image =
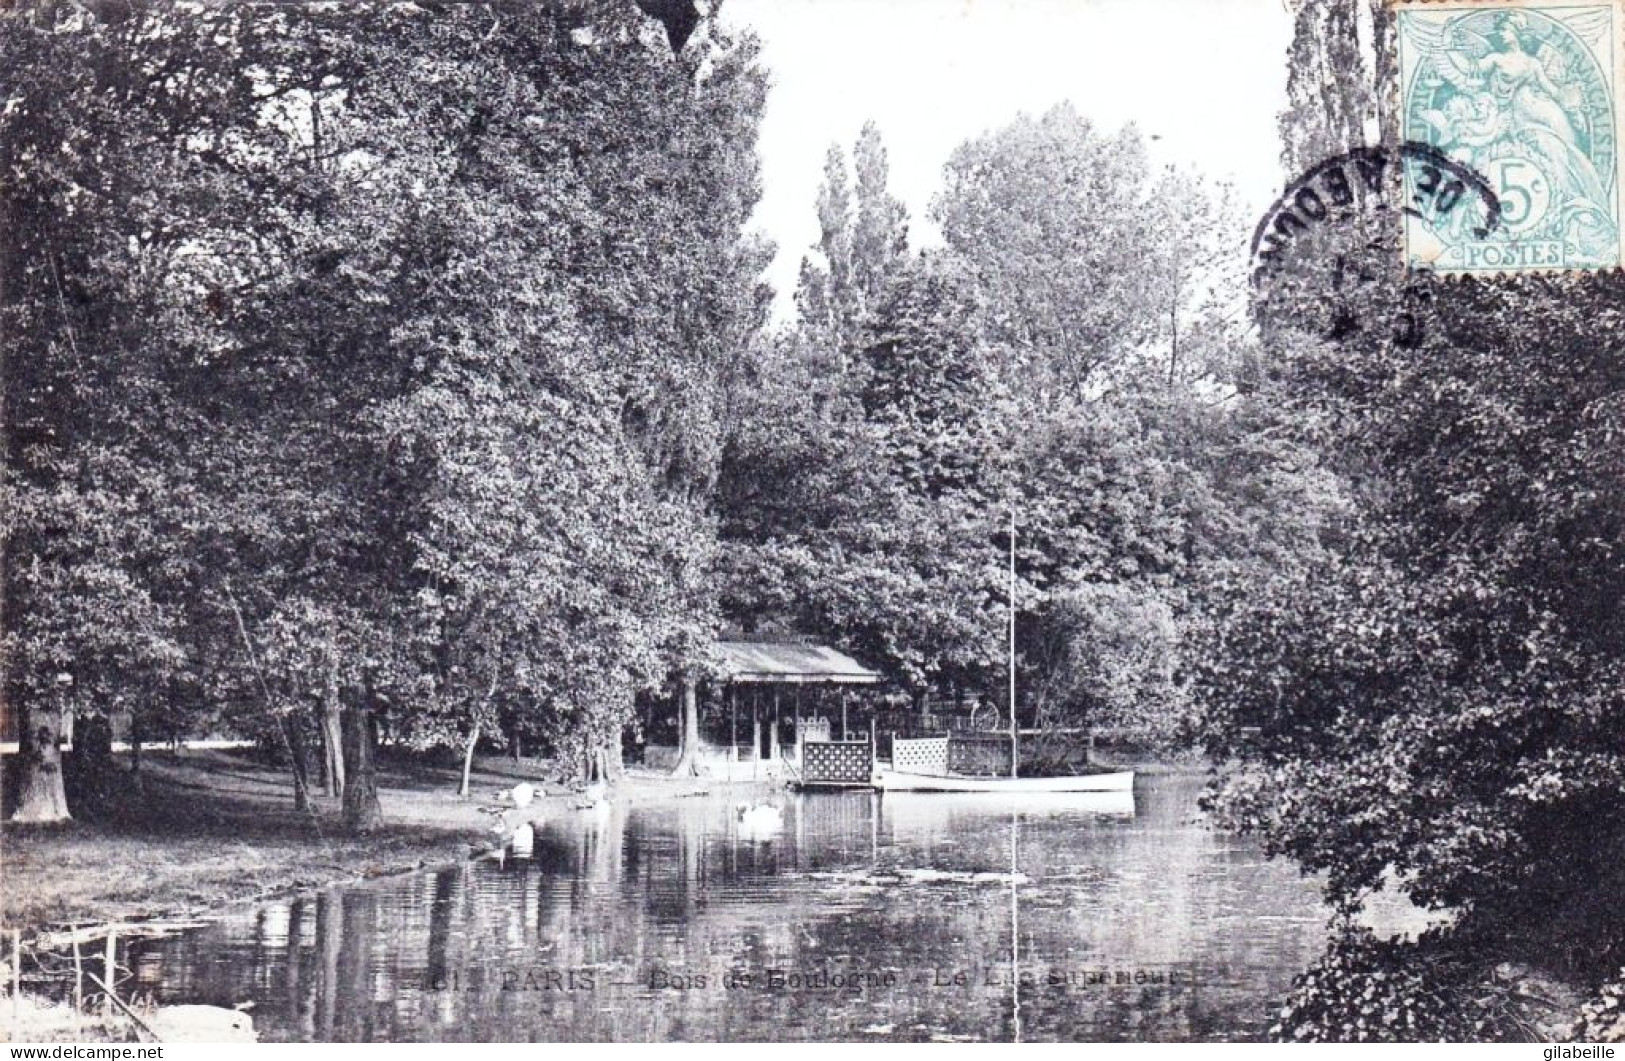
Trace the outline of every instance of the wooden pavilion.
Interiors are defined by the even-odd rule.
[[[806,739],[850,739],[849,686],[878,684],[884,679],[880,673],[865,667],[849,655],[804,637],[787,636],[768,640],[723,640],[716,644],[724,676],[721,689],[728,702],[729,745],[738,750],[742,710],[748,710],[752,747],[757,758],[773,761],[782,758],[783,726],[786,720],[793,725],[790,741],[797,744]],[[764,743],[763,724],[767,726]]]
[[[854,733],[850,689],[855,686],[874,686],[884,681],[884,675],[864,666],[851,656],[804,635],[733,635],[716,643],[718,677],[706,685],[705,710],[700,713],[698,759],[711,769],[741,763],[766,764],[773,769],[800,755],[786,755],[786,748],[798,749],[807,741],[838,741]],[[676,760],[677,749],[648,748],[645,760],[653,765]],[[869,737],[869,726],[861,725],[863,740]],[[691,687],[683,695],[692,697],[698,692]]]

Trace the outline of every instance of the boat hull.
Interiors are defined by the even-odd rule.
[[[1132,771],[1073,776],[1017,778],[983,777],[952,777],[883,770],[875,778],[875,787],[883,791],[1005,793],[1003,794],[1132,791],[1134,775]]]

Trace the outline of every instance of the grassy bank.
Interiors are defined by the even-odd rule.
[[[138,779],[122,771],[109,805],[63,826],[4,826],[0,834],[0,924],[34,931],[61,924],[194,916],[233,904],[254,901],[328,883],[382,875],[466,857],[494,846],[493,816],[480,808],[492,806],[494,793],[525,779],[547,793],[525,812],[533,819],[564,811],[573,794],[549,777],[545,765],[489,760],[474,771],[470,798],[456,796],[457,769],[410,762],[384,762],[379,781],[385,826],[364,836],[347,835],[340,827],[337,801],[315,795],[313,812],[294,811],[287,771],[263,766],[246,754],[215,751],[146,754]],[[620,799],[676,798],[705,788],[705,782],[631,772],[620,786]]]

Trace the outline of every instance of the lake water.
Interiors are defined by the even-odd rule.
[[[253,1004],[258,1033],[266,1040],[1161,1040],[1262,1038],[1271,1006],[1324,947],[1327,918],[1315,886],[1288,863],[1266,861],[1252,842],[1206,829],[1198,822],[1199,777],[1151,777],[1130,796],[1060,796],[1011,802],[993,795],[775,794],[781,828],[741,826],[733,797],[722,795],[590,812],[564,810],[537,831],[529,858],[514,855],[327,891],[269,906],[169,939],[131,943],[129,994],[150,993],[165,1003]]]

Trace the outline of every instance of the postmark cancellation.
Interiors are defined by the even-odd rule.
[[[1400,60],[1399,106],[1404,140],[1429,145],[1458,165],[1482,175],[1500,201],[1500,223],[1486,228],[1463,211],[1405,211],[1404,252],[1407,266],[1457,274],[1608,269],[1625,262],[1620,185],[1622,23],[1625,7],[1620,0],[1596,3],[1531,0],[1467,3],[1403,0],[1395,4]],[[1421,179],[1414,168],[1406,173],[1408,183]]]

